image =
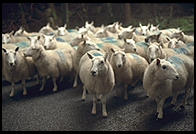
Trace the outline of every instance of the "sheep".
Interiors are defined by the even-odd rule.
[[[130,53],[125,53],[124,51],[120,50],[114,50],[112,47],[111,50],[113,53],[110,60],[110,64],[111,64],[114,71],[115,77],[116,82],[122,84],[124,84],[124,99],[126,100],[128,99],[128,95],[127,91],[128,85],[135,86],[137,82],[142,80],[143,76],[145,70],[148,65],[148,62],[142,57],[136,54]]]
[[[22,80],[23,94],[23,95],[27,95],[26,84],[25,80],[28,78],[33,76],[36,75],[36,69],[33,63],[30,58],[25,58],[23,53],[19,49],[19,47],[16,47],[15,50],[11,49],[2,48],[3,52],[4,53],[2,57],[3,59],[2,69],[3,75],[6,78],[4,79],[8,81],[11,83],[12,87],[10,95],[10,97],[13,97],[14,95],[15,86],[15,82]]]
[[[47,23],[47,25],[43,27],[39,30],[39,34],[40,33],[47,35],[55,34],[56,33],[54,29],[50,26],[50,23]]]
[[[167,45],[168,48],[175,48],[186,47],[186,44],[182,41],[178,39],[174,38],[172,40],[171,38]]]
[[[177,54],[184,54],[192,58],[193,60],[194,58],[194,46],[190,44],[190,46],[179,48],[173,48],[175,49],[168,48],[164,48],[162,49],[161,45],[157,44],[158,43],[154,43],[150,45],[147,49],[147,55],[149,63],[151,63],[154,59],[159,58],[163,59]]]
[[[190,43],[194,42],[194,36],[185,35],[182,31],[174,33],[173,33],[171,38],[177,38],[181,40],[185,43],[188,44],[186,43]]]
[[[132,28],[134,29],[122,31],[118,36],[119,39],[132,39],[136,42],[144,42],[146,37],[147,36],[140,35],[136,35],[135,31],[136,29],[137,28]]]
[[[57,35],[59,36],[63,36],[69,33],[68,32],[66,29],[67,25],[66,24],[62,27],[58,27],[57,25]]]
[[[73,63],[71,54],[64,50],[65,49],[59,50],[45,50],[41,44],[40,44],[41,42],[39,41],[40,37],[39,35],[38,37],[34,44],[31,45],[24,53],[25,56],[28,57],[32,57],[34,63],[37,69],[40,76],[43,77],[42,81],[42,85],[40,89],[40,91],[42,91],[44,87],[46,81],[46,77],[48,76],[52,77],[54,88],[53,87],[53,92],[56,92],[57,90],[57,86],[56,81],[58,77],[71,76],[71,75],[73,72]]]
[[[155,33],[153,32],[158,32],[159,30],[159,23],[157,26],[153,26],[153,24],[151,24],[149,30],[150,32]]]
[[[29,44],[28,40],[26,36],[14,36],[13,33],[15,32],[11,31],[13,32],[6,34],[3,35],[2,40],[2,41],[4,44],[9,43],[16,43],[25,42]]]
[[[168,36],[168,37],[172,38],[172,35],[177,32],[180,32],[181,31],[180,28],[176,29],[177,28],[171,28],[167,29],[163,29],[158,31],[160,32],[164,35]]]
[[[148,36],[145,38],[145,42],[149,43],[150,42],[152,43],[155,42],[161,43],[159,42],[167,43],[171,40],[170,39],[167,35],[162,34],[162,32],[159,32]],[[165,49],[167,47],[166,45]]]
[[[148,96],[156,101],[157,107],[157,112],[158,114],[157,119],[162,119],[163,117],[163,106],[165,101],[169,96],[173,96],[173,98],[171,102],[171,104],[175,105],[177,97],[180,93],[185,92],[185,95],[183,103],[182,102],[181,107],[182,109],[185,105],[187,101],[188,96],[188,92],[193,82],[194,72],[194,64],[193,60],[185,55],[174,55],[167,60],[158,58],[153,61],[146,69],[144,73],[143,82],[143,86]],[[178,106],[177,105],[176,110],[180,107]]]
[[[107,56],[100,52],[95,50],[92,50],[83,55],[80,61],[79,66],[80,67],[79,72],[79,76],[83,84],[83,94],[85,90],[88,90],[89,93],[93,95],[93,101],[92,114],[96,114],[96,110],[97,96],[103,96],[101,97],[102,107],[102,115],[103,117],[107,117],[106,102],[106,97],[112,90],[115,84],[114,72],[108,60],[107,61]]]
[[[30,32],[24,31],[26,30],[22,27],[20,27],[18,31],[16,31],[14,35],[15,37],[18,36],[28,37],[31,36],[37,36],[42,35],[42,33],[34,32],[28,33]]]
[[[86,41],[80,42],[80,45],[79,43],[78,47],[76,51],[76,53],[74,57],[74,68],[76,73],[74,81],[73,87],[77,87],[77,83],[79,70],[78,66],[80,61],[80,58],[87,52],[91,50],[100,50],[99,48],[95,43],[88,41],[84,40]]]
[[[145,36],[149,34],[150,30],[149,32],[150,25],[149,22],[147,26],[142,26],[141,22],[140,24],[139,22],[139,26],[136,30],[136,34],[138,35],[142,35]]]
[[[144,42],[140,42],[134,43],[136,42],[132,39],[124,39],[124,44],[122,48],[126,49],[124,51],[127,53],[133,53],[137,54],[141,56],[147,60],[148,60],[147,51],[148,46],[149,48],[149,44]]]

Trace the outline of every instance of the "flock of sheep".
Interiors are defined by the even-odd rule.
[[[129,85],[136,86],[138,82],[142,82],[146,95],[155,100],[157,104],[157,119],[163,119],[163,106],[166,99],[170,96],[173,96],[171,104],[175,106],[178,94],[185,93],[184,101],[179,105],[175,107],[176,109],[183,108],[187,102],[187,99],[191,89],[194,85],[194,37],[185,34],[182,30],[174,28],[164,29],[160,30],[158,25],[149,24],[143,27],[140,23],[138,27],[129,26],[124,27],[118,22],[105,26],[95,27],[93,22],[91,23],[86,22],[84,27],[73,29],[67,29],[66,24],[62,27],[57,27],[56,30],[51,27],[49,23],[45,26],[41,28],[39,32],[27,32],[21,27],[18,31],[9,33],[2,34],[2,61],[3,79],[10,82],[12,86],[10,97],[14,96],[15,82],[22,81],[23,95],[27,95],[26,85],[25,80],[33,78],[36,78],[38,83],[42,82],[40,90],[43,90],[47,79],[52,78],[54,87],[53,88],[54,93],[58,88],[56,83],[58,80],[62,81],[65,76],[71,79],[74,87],[78,87],[79,78],[83,86],[82,100],[85,100],[87,90],[93,97],[93,101],[92,114],[96,114],[96,107],[97,99],[100,99],[102,103],[102,113],[103,117],[107,117],[106,102],[107,95],[113,90],[115,86],[122,86],[120,89],[123,94],[123,99],[128,100],[128,93],[127,89]],[[117,91],[115,91],[117,96]]]

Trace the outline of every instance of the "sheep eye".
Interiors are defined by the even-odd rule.
[[[125,54],[123,54],[123,57],[125,57]]]
[[[166,69],[166,66],[164,65],[161,67],[164,69]]]

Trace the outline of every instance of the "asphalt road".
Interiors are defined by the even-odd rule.
[[[53,94],[51,86],[51,80],[47,81],[47,85],[43,91],[39,92],[40,85],[34,86],[34,82],[30,83],[27,88],[28,92],[28,96],[22,96],[22,90],[19,85],[18,88],[15,92],[15,96],[12,98],[9,97],[10,89],[9,85],[2,87],[2,131],[27,131],[31,130],[38,131],[40,130],[45,131],[153,131],[157,130],[172,131],[194,131],[194,98],[193,91],[191,96],[188,101],[190,105],[186,105],[186,106],[184,111],[179,111],[175,112],[170,106],[171,98],[167,99],[166,103],[164,106],[164,119],[156,121],[154,116],[156,109],[156,105],[154,101],[145,96],[145,92],[141,85],[129,90],[129,97],[128,101],[124,101],[123,99],[118,97],[114,97],[114,91],[109,95],[107,100],[107,104],[108,118],[102,118],[101,107],[100,101],[97,106],[97,115],[91,115],[91,111],[92,105],[91,96],[87,95],[86,101],[81,101],[82,90],[81,86],[73,89],[70,84],[66,84],[66,79],[59,87],[59,91]],[[182,101],[183,96],[178,97],[178,102]]]

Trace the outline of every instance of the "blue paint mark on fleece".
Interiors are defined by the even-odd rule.
[[[94,55],[92,56],[104,56],[100,53],[96,52],[92,54]]]
[[[174,56],[170,57],[168,60],[171,64],[175,65],[176,69],[177,68],[181,67],[184,63],[183,60],[178,57]]]
[[[142,47],[146,49],[148,48],[148,44],[144,42],[137,42],[136,45]]]
[[[96,45],[100,48],[104,47],[102,46],[104,45],[99,43],[97,44]]]
[[[60,42],[67,42],[65,40],[59,37],[57,37],[56,40]]]
[[[194,46],[194,42],[192,42],[187,44],[186,44],[188,48]]]
[[[73,32],[77,32],[77,30],[75,29],[70,29],[66,30],[70,33]]]
[[[31,46],[26,42],[19,42],[15,44],[17,46],[21,48],[25,48]]]
[[[57,53],[61,60],[61,61],[65,63],[66,61],[66,59],[64,53],[60,50],[56,50],[55,52]]]
[[[115,38],[109,37],[104,38],[100,39],[105,43],[110,43],[114,44],[118,42],[117,41]]]
[[[173,50],[179,54],[188,54],[189,52],[186,48],[182,47],[184,48],[173,48]]]
[[[130,52],[131,56],[135,57],[133,58],[135,59],[140,63],[142,63],[142,61],[137,54],[131,53]]]

